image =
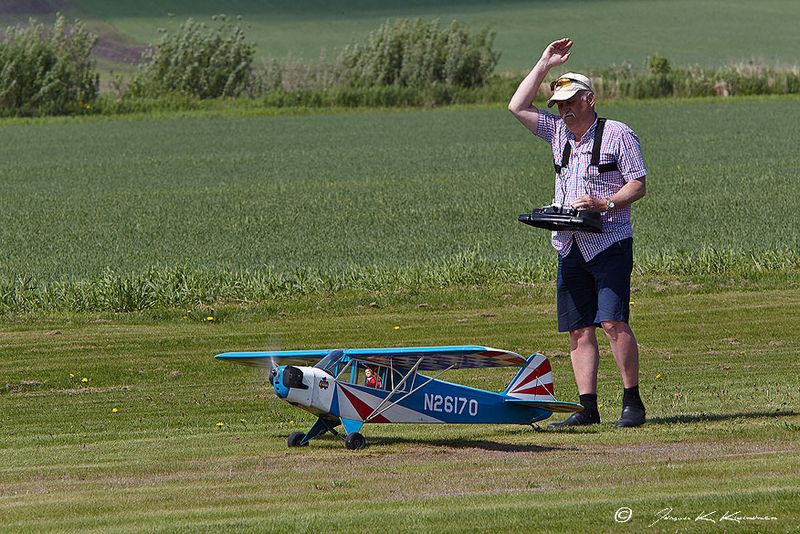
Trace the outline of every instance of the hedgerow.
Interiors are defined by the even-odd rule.
[[[667,58],[656,56],[649,58],[647,68],[636,69],[629,62],[602,69],[591,69],[588,74],[592,79],[599,97],[608,99],[621,98],[630,98],[634,99],[671,97],[684,98],[707,96],[735,96],[773,94],[800,94],[800,67],[794,66],[777,67],[754,61],[733,63],[719,68],[704,68],[699,66],[685,67],[673,67]]]
[[[442,28],[439,22],[405,18],[386,22],[364,39],[346,47],[332,58],[309,63],[293,58],[254,63],[255,46],[247,41],[243,29],[223,16],[214,17],[214,27],[189,19],[174,33],[164,33],[160,43],[149,48],[138,71],[129,81],[117,76],[111,83],[112,91],[99,96],[99,77],[90,53],[97,39],[78,22],[71,28],[60,15],[51,28],[34,22],[9,28],[0,47],[0,115],[58,115],[84,113],[120,113],[204,109],[210,99],[237,98],[265,107],[393,107],[506,102],[526,73],[495,75],[499,53],[493,49],[494,33],[488,27],[472,34],[456,20]],[[758,62],[743,62],[717,68],[675,67],[663,56],[653,56],[640,68],[627,63],[588,71],[599,99],[686,97],[800,93],[800,67],[774,67]],[[549,98],[549,88],[544,83],[538,97]]]
[[[419,88],[439,84],[468,88],[482,86],[492,75],[500,55],[492,49],[495,33],[486,27],[474,36],[455,20],[445,29],[440,28],[438,21],[424,21],[420,19],[398,19],[394,23],[387,21],[377,30],[369,35],[365,41],[345,47],[339,57],[341,68],[339,84],[350,87],[398,86]]]
[[[272,101],[316,101],[320,104],[346,105],[348,100],[354,101],[354,105],[363,105],[369,99],[380,105],[403,105],[413,102],[415,106],[431,99],[430,90],[434,87],[452,90],[481,88],[491,79],[500,54],[493,49],[494,33],[487,27],[473,35],[457,21],[442,29],[438,21],[424,21],[420,19],[398,19],[393,22],[388,20],[363,41],[346,46],[332,61],[322,56],[317,63],[305,63],[292,58],[284,60],[269,59],[255,74],[250,92],[251,96]]]
[[[59,15],[52,26],[31,22],[7,28],[4,39],[0,46],[0,113],[4,116],[31,116],[84,113],[91,112],[99,91],[99,76],[90,54],[98,37],[86,30],[80,21],[68,28],[65,17]]]
[[[213,29],[190,18],[174,33],[164,33],[160,42],[146,51],[139,71],[130,83],[126,93],[133,97],[159,97],[175,94],[191,95],[200,99],[241,96],[251,84],[253,59],[255,52],[254,44],[248,42],[241,27],[233,24],[224,17],[214,18],[221,23]]]

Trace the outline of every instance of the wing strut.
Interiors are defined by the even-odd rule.
[[[370,420],[378,415],[381,408],[405,383],[411,374],[416,372],[416,371],[424,359],[423,357],[420,357],[414,365],[394,387],[390,393],[381,401],[365,420],[365,422]],[[390,374],[393,369],[390,364]]]
[[[415,373],[424,358],[420,358],[395,387],[381,402],[365,420],[367,422],[376,417],[427,385],[445,372],[455,367],[455,364],[449,366],[438,373],[423,383],[416,387],[412,385],[413,389],[398,399],[389,403],[385,406],[383,406],[403,385],[411,374]]]

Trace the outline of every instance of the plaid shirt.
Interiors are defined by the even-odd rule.
[[[590,166],[591,153],[597,124],[596,120],[578,143],[560,116],[539,109],[538,125],[535,134],[551,144],[554,161],[560,164],[565,143],[569,142],[573,146],[569,163],[556,178],[554,203],[569,205],[574,199],[585,194],[602,199],[610,198],[629,181],[645,177],[647,173],[637,136],[627,125],[617,121],[607,120],[603,134],[601,149],[600,164],[617,161],[618,170],[600,174],[596,167]],[[603,233],[556,231],[552,232],[552,245],[562,257],[566,257],[571,249],[573,237],[586,262],[590,260],[614,243],[632,236],[631,205],[602,214]]]

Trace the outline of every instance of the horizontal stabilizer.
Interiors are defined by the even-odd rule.
[[[553,412],[564,413],[581,412],[585,408],[580,404],[571,402],[557,401],[554,400],[550,401],[524,400],[510,397],[505,399],[505,403],[510,403],[539,408]]]

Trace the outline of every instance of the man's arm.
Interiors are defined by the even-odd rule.
[[[568,60],[573,42],[567,38],[563,38],[550,44],[544,51],[540,59],[519,86],[508,105],[509,111],[528,129],[535,133],[537,127],[539,111],[532,103],[541,84],[547,74],[552,67],[563,64]]]
[[[646,195],[646,187],[645,176],[629,181],[613,195],[609,198],[615,203],[615,209],[621,209],[631,204]],[[608,206],[607,199],[603,199],[587,195],[583,195],[575,199],[571,204],[572,207],[581,210],[603,212],[608,211]]]

